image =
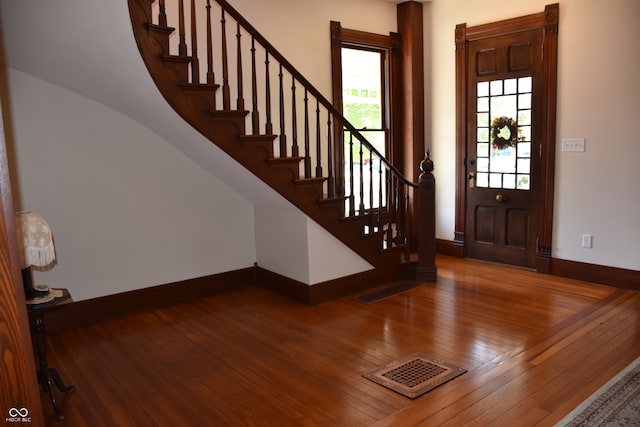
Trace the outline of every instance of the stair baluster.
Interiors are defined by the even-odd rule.
[[[229,82],[228,59],[227,41],[226,32],[226,20],[224,8],[221,12],[221,34],[222,56],[222,73],[223,83],[222,87],[223,93],[223,110],[230,110],[230,87]]]
[[[272,118],[271,113],[271,90],[270,71],[270,67],[269,52],[265,50],[265,105],[266,115],[265,134],[273,134]]]
[[[280,157],[287,157],[286,135],[285,120],[285,107],[284,94],[283,73],[283,69],[282,64],[280,64],[278,77],[279,81],[279,108],[280,128],[279,141]]]
[[[191,82],[195,84],[200,83],[199,68],[199,61],[197,49],[197,30],[196,13],[195,0],[191,0],[190,17],[191,15],[191,45],[192,49],[191,60],[191,65],[192,77]]]
[[[311,168],[310,145],[310,141],[309,118],[309,108],[308,103],[309,101],[308,90],[309,89],[305,88],[304,105],[304,131],[305,147],[304,170],[304,178],[311,178]]]
[[[187,57],[187,49],[185,31],[185,17],[184,4],[184,0],[179,0],[179,56],[183,57]]]
[[[292,104],[291,108],[292,122],[292,157],[299,157],[298,136],[297,138],[298,132],[297,114],[296,99],[296,80],[292,75],[292,84],[291,88],[292,96]]]
[[[359,202],[360,200],[358,215],[365,215],[364,194],[364,178],[363,180],[364,172],[364,159],[363,144],[359,140],[359,156],[358,160],[359,168],[359,174],[358,178],[359,182]]]
[[[255,39],[252,35],[251,46],[251,68],[252,90],[252,111],[251,116],[252,130],[252,134],[256,136],[259,132],[260,122],[259,118],[258,99],[257,73],[256,62],[256,56]]]
[[[243,73],[242,52],[242,48],[241,37],[242,37],[240,24],[237,22],[237,29],[236,33],[237,43],[237,75],[236,79],[237,87],[237,110],[242,111],[245,109],[244,95],[243,90],[243,86],[244,78]]]
[[[211,10],[211,6],[210,1],[212,0],[207,0],[206,6],[206,14],[207,22],[206,26],[207,40],[207,75],[206,80],[207,84],[212,85],[215,83],[215,77],[213,61],[213,42],[212,31]],[[214,98],[214,110],[215,108],[215,95]],[[164,3],[164,0],[161,1]]]
[[[348,216],[351,217],[355,215],[355,206],[354,183],[354,166],[353,150],[354,146],[353,139],[353,133],[349,132],[349,179],[348,210]]]
[[[167,16],[165,11],[166,7],[165,4],[165,0],[159,0],[159,6],[158,21],[158,25],[162,27],[167,27]]]
[[[327,122],[327,159],[328,164],[327,169],[327,197],[330,198],[334,197],[335,193],[334,166],[335,157],[333,153],[332,132],[332,126],[331,115],[328,115]]]
[[[322,158],[321,133],[320,107],[319,100],[316,99],[316,121],[315,125],[316,133],[316,177],[319,178],[323,177]]]

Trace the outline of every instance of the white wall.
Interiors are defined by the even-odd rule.
[[[385,35],[397,31],[396,4],[388,0],[271,0],[267,1],[257,0],[234,0],[229,2],[315,86],[320,90],[327,99],[331,100],[330,24],[332,20],[341,22],[343,28],[356,29]]]
[[[279,273],[303,283],[311,285],[372,269],[373,267],[313,221],[302,213],[282,210],[272,206],[258,205],[255,211],[257,263],[268,270]]]
[[[45,218],[53,230],[58,258],[57,264],[49,271],[35,274],[36,280],[54,287],[69,288],[75,301],[253,266],[255,256],[253,205],[189,159],[160,137],[127,116],[82,96],[10,68],[9,77],[16,157],[22,210],[35,210]]]
[[[307,217],[306,223],[307,227],[309,260],[309,283],[314,284],[369,270],[373,268],[368,262],[356,255],[347,247],[332,235],[325,232],[318,224]]]
[[[273,272],[286,276],[303,283],[309,284],[309,272],[308,261],[309,255],[306,242],[307,237],[306,228],[306,218],[302,214],[262,205],[256,207],[255,213],[257,262],[259,266]]]
[[[562,138],[581,137],[586,139],[586,153],[557,152],[554,224],[553,256],[558,258],[638,270],[640,266],[640,226],[640,191],[635,174],[640,156],[640,138],[635,128],[640,112],[640,87],[635,80],[640,73],[640,26],[636,23],[640,16],[640,3],[636,0],[562,0],[560,6],[557,135],[558,147]],[[471,26],[543,11],[547,1],[537,0],[518,2],[503,0],[435,0],[426,5],[425,30],[428,56],[426,64],[431,64],[431,85],[427,89],[427,129],[430,129],[438,188],[437,238],[453,239],[455,206],[455,64],[454,27],[461,22]],[[593,234],[593,249],[581,249],[581,234]]]

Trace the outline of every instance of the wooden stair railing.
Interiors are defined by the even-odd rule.
[[[129,0],[129,8],[136,41],[149,72],[166,100],[186,121],[379,270],[382,277],[397,278],[414,274],[413,269],[397,267],[416,266],[410,259],[410,221],[417,184],[408,181],[310,82],[225,0],[141,0]],[[205,45],[205,54],[197,49]],[[429,244],[435,249],[435,237]]]

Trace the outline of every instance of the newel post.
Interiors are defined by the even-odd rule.
[[[417,190],[417,213],[416,217],[418,222],[418,265],[416,271],[416,279],[422,281],[436,282],[437,278],[437,268],[435,262],[436,249],[435,230],[436,213],[435,210],[435,178],[432,173],[434,166],[428,151],[425,155],[425,159],[421,161],[420,166],[421,173],[419,179]]]

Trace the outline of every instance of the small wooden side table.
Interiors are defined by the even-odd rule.
[[[41,303],[26,304],[37,358],[38,368],[37,376],[39,381],[42,385],[44,391],[48,393],[57,418],[64,419],[64,415],[60,409],[57,402],[52,385],[54,384],[61,391],[67,393],[76,389],[73,385],[69,386],[65,385],[58,372],[55,368],[49,367],[46,356],[45,329],[44,315],[49,312],[53,311],[62,305],[73,302],[67,289],[57,289],[57,291],[62,291],[62,296],[56,297],[49,301]],[[55,288],[50,291],[56,291]]]

